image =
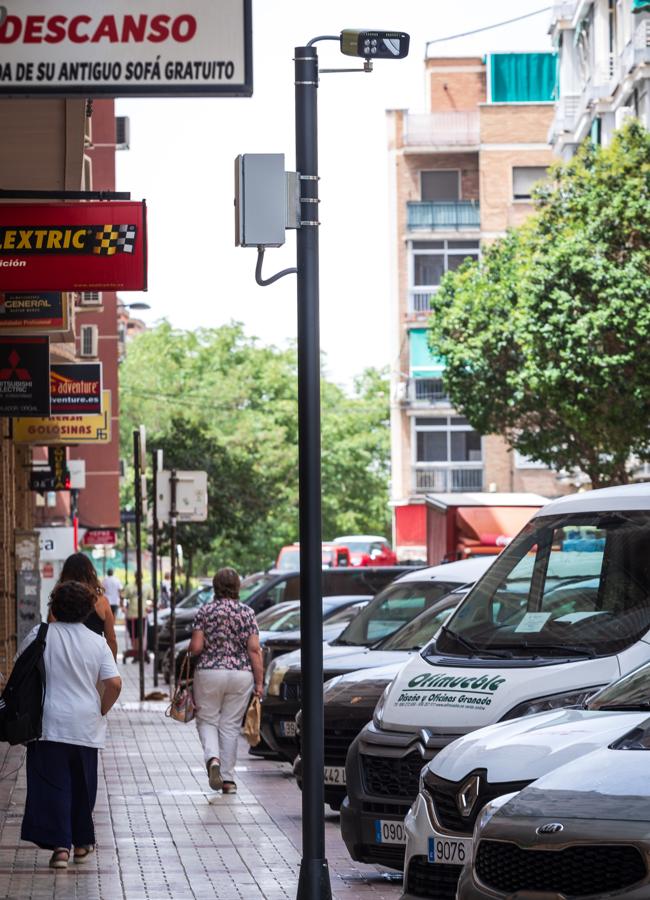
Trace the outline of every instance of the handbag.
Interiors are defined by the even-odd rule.
[[[187,653],[180,670],[179,679],[173,696],[170,704],[165,713],[166,716],[182,723],[189,723],[195,718],[196,708],[192,692],[190,681],[190,654]]]
[[[244,725],[244,735],[250,746],[255,746],[260,743],[261,737],[260,733],[261,715],[261,703],[256,694],[252,698],[246,713]]]

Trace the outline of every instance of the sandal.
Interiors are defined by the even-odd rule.
[[[64,869],[68,867],[70,852],[68,848],[55,848],[49,862],[49,867],[55,869]]]
[[[208,766],[209,784],[212,789],[216,791],[222,788],[223,782],[220,770],[220,762],[213,757]]]
[[[85,862],[88,858],[95,850],[94,845],[82,845],[74,848],[73,861],[79,864]]]
[[[237,786],[235,782],[229,781],[223,781],[222,792],[224,794],[237,794]]]

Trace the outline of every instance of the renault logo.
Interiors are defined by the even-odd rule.
[[[547,823],[540,826],[535,830],[538,835],[555,834],[563,831],[564,827],[561,823]]]
[[[480,786],[480,777],[477,775],[473,775],[465,781],[458,792],[456,800],[457,806],[462,817],[468,817],[471,815],[478,798]]]

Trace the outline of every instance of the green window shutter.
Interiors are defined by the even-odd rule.
[[[490,102],[496,103],[505,102],[549,102],[553,100],[556,92],[557,74],[557,63],[556,54],[542,52],[538,53],[500,53],[490,54]]]
[[[416,329],[409,332],[409,347],[410,377],[415,378],[441,378],[444,371],[444,361],[432,355],[427,343],[427,329]]]
[[[650,8],[650,0],[633,0],[633,12],[640,12]]]

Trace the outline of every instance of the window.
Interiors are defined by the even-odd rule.
[[[421,200],[435,202],[452,202],[460,199],[460,172],[456,170],[430,170],[420,172],[421,184]]]
[[[416,448],[416,463],[482,462],[481,435],[473,430],[465,418],[454,416],[442,416],[440,417],[416,417],[415,422]]]
[[[531,199],[533,187],[539,182],[547,179],[548,175],[546,167],[540,166],[523,166],[519,167],[513,167],[513,198],[516,200],[527,200]]]
[[[467,259],[477,260],[479,256],[479,240],[442,240],[440,241],[430,241],[412,242],[412,284],[413,288],[439,286],[443,275],[448,271],[454,271]]]

